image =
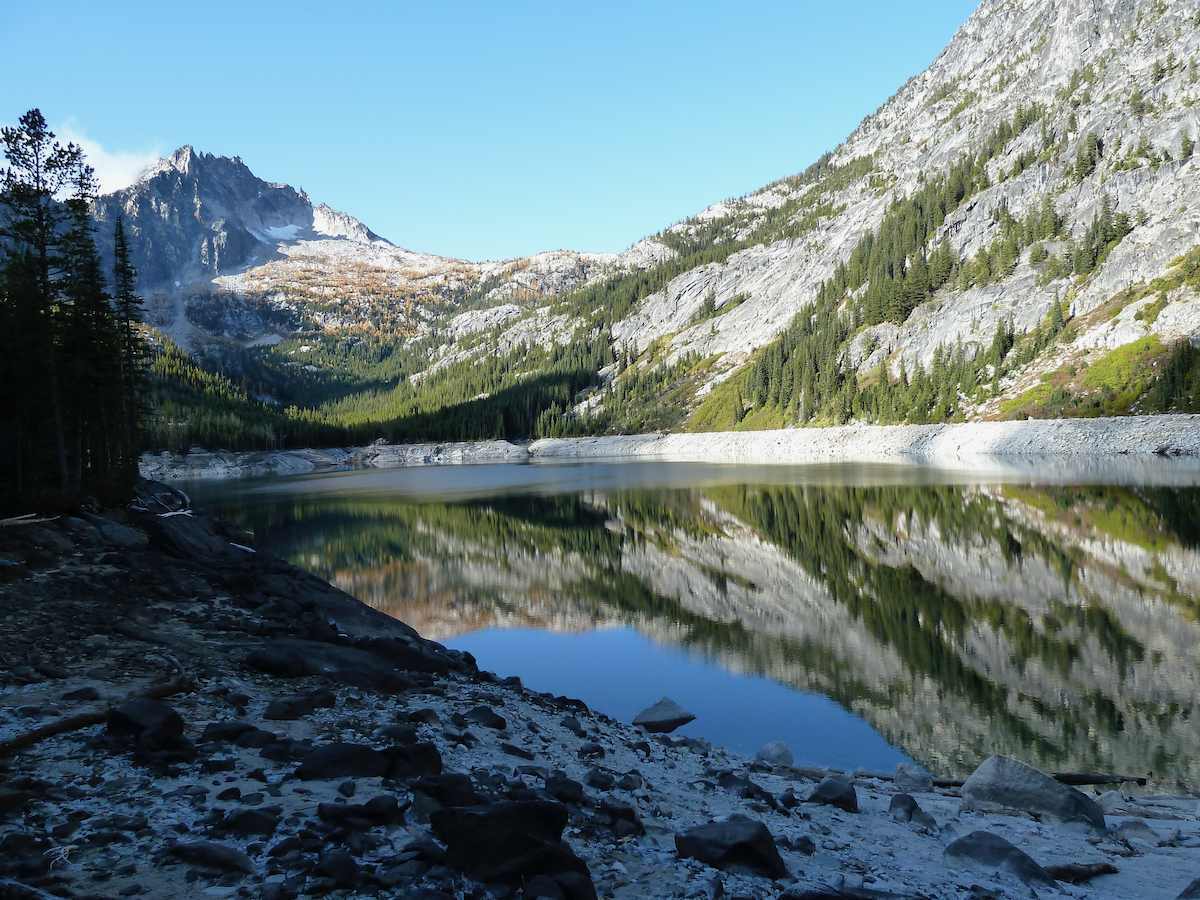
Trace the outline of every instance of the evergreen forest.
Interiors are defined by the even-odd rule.
[[[74,502],[89,495],[102,499],[120,495],[137,478],[137,459],[141,449],[146,356],[139,328],[140,310],[122,222],[115,223],[115,265],[105,273],[95,243],[89,204],[95,192],[95,175],[77,144],[59,144],[39,111],[32,109],[0,134],[8,165],[0,175],[0,385],[0,506],[7,508],[32,501],[43,503]]]

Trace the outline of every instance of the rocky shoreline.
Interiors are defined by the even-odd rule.
[[[1175,460],[1177,466],[1200,472],[1200,415],[1164,415],[1093,419],[1070,419],[899,426],[863,426],[701,434],[662,434],[543,439],[525,445],[501,441],[383,445],[359,448],[233,453],[224,451],[142,457],[141,476],[159,481],[297,474],[338,469],[389,468],[446,464],[515,463],[568,460],[646,460],[746,464],[865,463],[911,463],[995,473],[1045,472],[1047,467],[1088,465],[1090,469],[1115,462]]]
[[[1129,797],[1112,784],[1077,791],[1016,762],[993,756],[964,785],[936,780],[913,766],[883,776],[796,767],[778,744],[747,760],[702,741],[617,722],[575,700],[529,691],[517,680],[479,670],[469,655],[446,649],[282,560],[252,550],[252,536],[190,508],[182,493],[151,483],[128,508],[0,522],[0,897],[240,897],[282,900],[303,896],[422,898],[746,897],[751,898],[998,898],[1040,896],[1177,898],[1200,896],[1200,827],[1196,796]]]

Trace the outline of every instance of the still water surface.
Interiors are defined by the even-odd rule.
[[[1200,491],[1168,466],[1105,472],[1106,484],[1087,484],[1081,473],[1055,473],[1055,484],[1030,484],[1027,477],[978,481],[926,468],[891,466],[742,467],[652,463],[462,466],[354,472],[189,485],[195,502],[254,531],[258,545],[316,573],[441,643],[473,652],[483,668],[520,676],[530,688],[579,697],[594,708],[626,721],[665,693],[699,716],[682,731],[747,754],[773,739],[787,742],[799,762],[883,771],[909,757],[946,776],[962,776],[993,752],[1005,753],[1052,771],[1113,771],[1200,786]]]

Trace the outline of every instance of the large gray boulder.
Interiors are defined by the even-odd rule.
[[[773,766],[792,766],[795,760],[789,748],[783,742],[774,741],[765,745],[755,754],[755,758],[760,761]]]
[[[1200,877],[1193,881],[1178,895],[1177,900],[1200,900]]]
[[[685,710],[672,700],[664,696],[659,702],[641,712],[633,721],[634,725],[641,726],[650,732],[661,733],[668,733],[685,724],[696,719],[695,715]]]
[[[834,776],[827,776],[816,787],[807,799],[807,802],[829,805],[851,813],[857,813],[859,809],[856,791],[852,784],[844,779]]]
[[[1058,888],[1057,882],[1044,868],[1022,851],[1000,836],[982,831],[975,831],[947,846],[943,854],[943,863],[950,868],[962,868],[987,874],[1008,873],[1026,884]]]
[[[725,821],[694,826],[674,835],[678,856],[693,858],[719,869],[737,871],[747,871],[773,879],[787,877],[788,871],[779,853],[774,839],[767,827],[762,823],[736,813]]]
[[[1061,823],[1082,824],[1099,832],[1105,831],[1104,815],[1100,806],[1081,792],[1057,781],[1034,768],[1003,756],[992,756],[979,766],[963,785],[962,794],[966,808],[971,810],[990,811],[1003,808],[1020,810]]]

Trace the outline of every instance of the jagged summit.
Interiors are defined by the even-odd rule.
[[[102,226],[123,215],[143,290],[204,279],[239,270],[250,263],[278,256],[278,245],[307,240],[339,239],[365,245],[392,245],[351,216],[321,204],[315,207],[306,195],[285,184],[267,182],[254,175],[241,158],[198,153],[188,144],[148,167],[132,186],[97,199],[94,212],[102,235],[108,230]]]

